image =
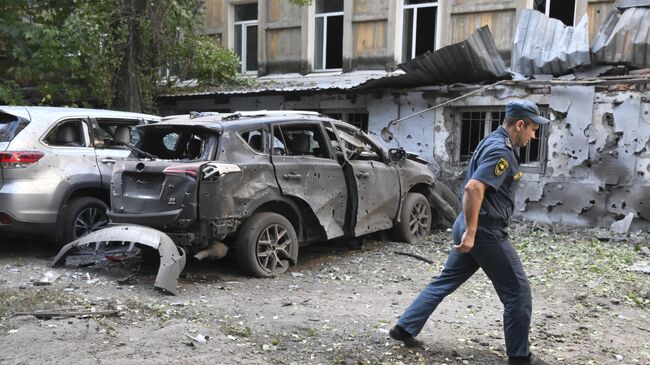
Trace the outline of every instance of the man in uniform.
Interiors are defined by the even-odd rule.
[[[509,364],[524,364],[547,365],[547,363],[532,355],[529,349],[529,329],[531,321],[532,305],[530,287],[520,259],[507,234],[506,229],[513,211],[516,187],[523,174],[519,169],[515,147],[524,147],[533,138],[541,125],[549,123],[548,119],[541,116],[536,105],[529,101],[517,100],[507,103],[504,123],[479,143],[469,163],[463,192],[463,210],[454,223],[452,234],[454,243],[442,273],[423,289],[413,303],[409,306],[389,333],[391,338],[404,342],[409,347],[421,346],[422,342],[415,338],[440,302],[481,268],[490,279],[504,307],[504,331]]]

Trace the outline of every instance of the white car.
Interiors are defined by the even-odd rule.
[[[115,163],[129,156],[133,148],[127,144],[138,135],[130,132],[137,125],[160,121],[159,117],[145,114],[93,109],[19,106],[0,106],[0,233],[42,235],[61,245],[102,227],[108,223],[106,212],[110,201],[109,192],[112,171]]]

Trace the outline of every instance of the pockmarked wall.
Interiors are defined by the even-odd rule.
[[[528,99],[549,110],[552,121],[549,127],[546,158],[541,169],[527,169],[517,191],[515,213],[516,217],[533,221],[574,225],[607,227],[631,213],[635,216],[631,229],[650,229],[650,92],[640,86],[638,91],[632,86],[606,92],[607,87],[548,85],[538,86],[500,86],[418,115],[392,126],[390,130],[396,138],[386,143],[381,137],[381,130],[393,120],[407,116],[455,98],[469,91],[449,91],[433,88],[406,91],[388,90],[339,93],[335,91],[324,91],[307,95],[233,95],[217,102],[213,98],[177,100],[175,110],[216,110],[294,109],[343,112],[347,110],[367,110],[369,134],[386,147],[400,147],[420,155],[440,179],[459,192],[465,175],[466,162],[459,162],[461,136],[460,113],[464,110],[504,108],[507,101],[515,99]]]
[[[433,152],[434,165],[441,178],[456,182],[459,189],[464,176],[465,164],[457,162],[458,135],[459,131],[457,118],[452,117],[457,109],[469,106],[503,106],[508,101],[516,97],[529,99],[550,109],[552,122],[549,127],[546,163],[541,172],[525,172],[516,195],[515,215],[520,218],[541,222],[554,222],[573,225],[607,227],[631,213],[634,217],[631,229],[650,229],[650,91],[634,90],[596,91],[593,86],[564,86],[552,85],[548,94],[532,94],[520,88],[508,87],[486,92],[481,96],[467,98],[435,113]]]

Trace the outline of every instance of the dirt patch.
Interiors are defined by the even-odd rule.
[[[502,326],[502,307],[487,277],[481,271],[442,303],[419,336],[428,346],[421,350],[406,349],[388,338],[387,332],[414,297],[442,267],[449,249],[450,233],[439,232],[413,245],[369,239],[361,250],[352,250],[344,243],[323,243],[301,249],[299,264],[281,278],[255,279],[242,276],[232,261],[190,263],[179,281],[179,296],[166,296],[152,288],[157,267],[155,263],[101,265],[52,269],[46,266],[53,253],[42,252],[37,243],[27,247],[20,241],[2,245],[0,256],[0,363],[43,363],[47,362],[132,364],[184,363],[277,364],[499,364],[505,353]],[[650,364],[650,275],[625,270],[636,262],[647,260],[648,235],[612,236],[602,231],[521,225],[512,230],[512,238],[520,252],[533,289],[534,312],[531,339],[533,351],[553,364]],[[117,311],[117,315],[105,316],[80,315],[67,318],[44,320],[28,315],[15,316],[16,312],[35,312],[43,310]],[[32,285],[48,270],[61,275],[49,286]],[[434,261],[432,266],[408,256],[396,255],[395,251],[415,253]]]

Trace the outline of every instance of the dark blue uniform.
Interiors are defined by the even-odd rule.
[[[528,336],[532,310],[530,287],[518,254],[508,239],[506,229],[514,208],[514,197],[517,184],[522,175],[506,129],[500,127],[480,142],[469,164],[465,184],[471,179],[479,180],[488,186],[479,213],[479,221],[474,246],[468,254],[461,254],[452,248],[442,273],[429,284],[423,290],[400,318],[398,324],[413,336],[417,336],[441,300],[454,291],[481,267],[491,281],[504,307],[504,329],[508,356],[515,357],[529,355]],[[453,226],[453,240],[455,245],[459,244],[465,229],[464,215],[460,213]]]

